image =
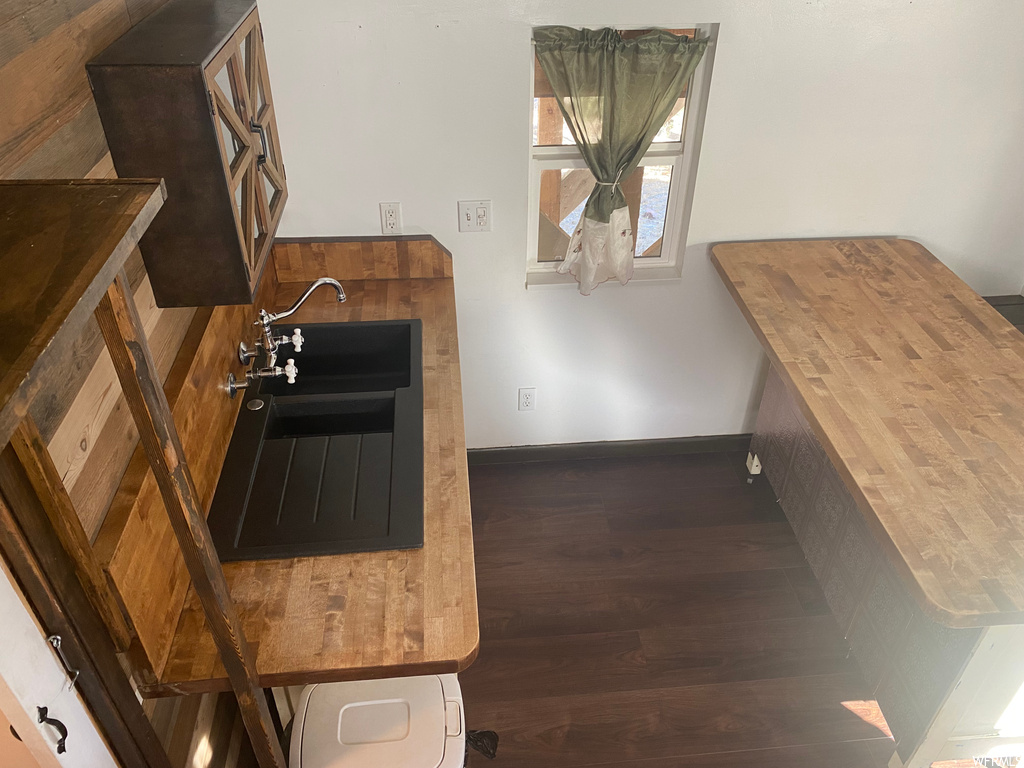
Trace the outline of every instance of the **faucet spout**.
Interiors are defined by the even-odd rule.
[[[288,365],[283,368],[276,365],[279,345],[283,343],[292,343],[295,352],[299,352],[304,341],[299,328],[295,328],[292,336],[283,335],[275,338],[271,330],[272,324],[295,313],[316,289],[326,284],[335,289],[338,303],[346,301],[346,296],[342,285],[333,278],[323,277],[310,284],[299,298],[291,307],[281,313],[270,313],[263,309],[259,310],[258,318],[253,324],[261,328],[262,338],[256,340],[256,346],[263,350],[267,358],[267,367],[247,371],[245,382],[238,382],[233,374],[229,374],[227,388],[232,399],[238,390],[247,388],[250,382],[263,378],[269,378],[287,375],[289,383],[294,383],[298,370],[294,363],[294,359],[288,358]],[[250,350],[243,341],[238,347],[238,359],[243,366],[248,365],[258,354],[255,349]]]
[[[346,297],[343,287],[337,280],[327,277],[318,279],[309,285],[302,295],[285,311],[278,313],[269,313],[264,309],[260,309],[258,318],[253,324],[261,327],[263,337],[262,346],[272,359],[276,359],[276,352],[281,341],[287,342],[288,338],[275,339],[271,331],[272,324],[295,313],[316,289],[324,285],[328,285],[334,288],[337,294],[337,302],[344,302]]]
[[[334,288],[337,294],[337,302],[345,302],[346,296],[343,287],[337,280],[327,277],[322,277],[311,283],[300,297],[289,309],[279,313],[267,313],[261,309],[260,318],[253,324],[268,326],[295,313],[316,289],[327,284]]]

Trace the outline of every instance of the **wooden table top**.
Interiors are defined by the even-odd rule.
[[[6,443],[27,412],[28,405],[47,375],[65,375],[44,370],[46,358],[72,343],[167,196],[160,180],[0,181],[0,274],[4,290],[0,302],[0,324],[5,338],[0,346],[0,448]]]
[[[1024,336],[922,246],[904,239],[874,239],[725,243],[713,246],[711,259],[872,528],[924,611],[936,621],[955,627],[1024,623]]]
[[[371,678],[461,671],[476,658],[479,636],[475,573],[453,280],[449,278],[342,280],[349,300],[339,305],[330,291],[318,291],[289,322],[302,323],[420,318],[423,324],[425,453],[424,540],[423,549],[350,554],[322,557],[226,563],[224,569],[248,639],[256,651],[260,684],[264,687]],[[230,689],[195,593],[190,590],[160,683],[145,688],[146,696]],[[277,291],[274,309],[287,309],[309,282],[283,283]]]

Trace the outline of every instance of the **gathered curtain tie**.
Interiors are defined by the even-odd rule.
[[[609,182],[595,181],[596,185],[603,186],[620,186],[620,178],[624,169],[624,168],[619,170],[614,181],[613,182]]]

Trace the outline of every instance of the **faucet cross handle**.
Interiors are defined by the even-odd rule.
[[[295,352],[301,352],[302,346],[304,342],[304,338],[301,334],[301,328],[296,327],[293,334],[290,339]]]
[[[294,364],[294,359],[288,359],[284,371],[286,377],[289,384],[294,384],[296,380],[296,376],[299,372],[297,367]]]

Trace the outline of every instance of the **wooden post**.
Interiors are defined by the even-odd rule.
[[[239,705],[244,723],[261,768],[286,768],[286,761],[271,718],[266,698],[258,682],[255,657],[247,642],[218,557],[212,543],[204,512],[190,473],[177,431],[123,270],[110,286],[95,313],[163,498],[166,509],[208,624]]]

